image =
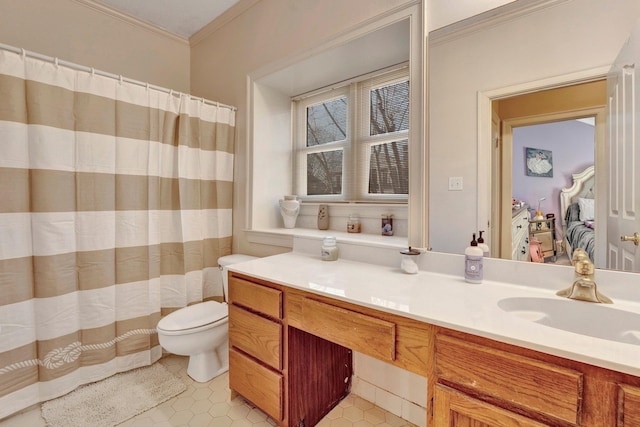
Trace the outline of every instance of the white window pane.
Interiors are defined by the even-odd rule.
[[[342,194],[342,180],[343,150],[334,150],[318,153],[307,154],[307,195],[319,195]]]
[[[369,175],[369,194],[408,194],[408,139],[388,143],[373,145],[370,152]]]
[[[307,107],[307,139],[306,146],[308,147],[345,140],[347,131],[347,97],[340,97],[340,98],[327,101]]]
[[[370,90],[370,135],[377,135],[406,130],[409,128],[409,81],[405,81],[377,88]]]

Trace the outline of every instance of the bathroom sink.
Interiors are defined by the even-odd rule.
[[[636,345],[640,345],[640,314],[617,309],[612,306],[574,300],[527,297],[513,297],[503,299],[498,302],[499,308],[519,318],[560,330],[607,340]]]

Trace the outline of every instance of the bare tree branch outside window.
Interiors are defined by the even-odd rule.
[[[306,108],[306,147],[317,147],[327,144],[326,149],[314,150],[306,155],[307,195],[331,195],[342,194],[342,187],[344,160],[344,153],[342,148],[337,149],[329,144],[346,140],[348,132],[348,102],[347,95],[311,105]],[[369,147],[369,175],[368,194],[408,194],[408,140],[405,132],[397,141],[387,138]],[[370,110],[369,136],[380,136],[409,130],[409,82],[406,80],[369,90]]]
[[[408,194],[408,139],[400,140],[371,147],[369,178],[369,194]],[[371,90],[370,95],[370,135],[378,135],[405,130],[409,129],[409,82],[405,81]]]
[[[329,143],[344,140],[347,133],[347,97],[335,99],[307,107],[307,147],[315,146]],[[342,149],[307,154],[307,195],[342,194],[342,177],[343,155]]]

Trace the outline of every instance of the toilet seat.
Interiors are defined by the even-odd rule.
[[[182,308],[168,315],[158,322],[157,329],[167,335],[173,335],[195,333],[205,329],[217,326],[228,321],[228,304],[214,301],[207,301]]]

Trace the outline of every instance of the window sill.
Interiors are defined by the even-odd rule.
[[[272,228],[268,229],[263,229],[245,230],[249,242],[253,243],[269,245],[289,248],[293,248],[294,237],[301,237],[320,240],[327,236],[335,236],[338,242],[374,247],[393,248],[406,248],[408,244],[408,237],[400,236],[384,236],[375,234],[355,233],[350,233],[333,230],[321,230],[305,228],[296,228],[292,229],[278,228]]]

